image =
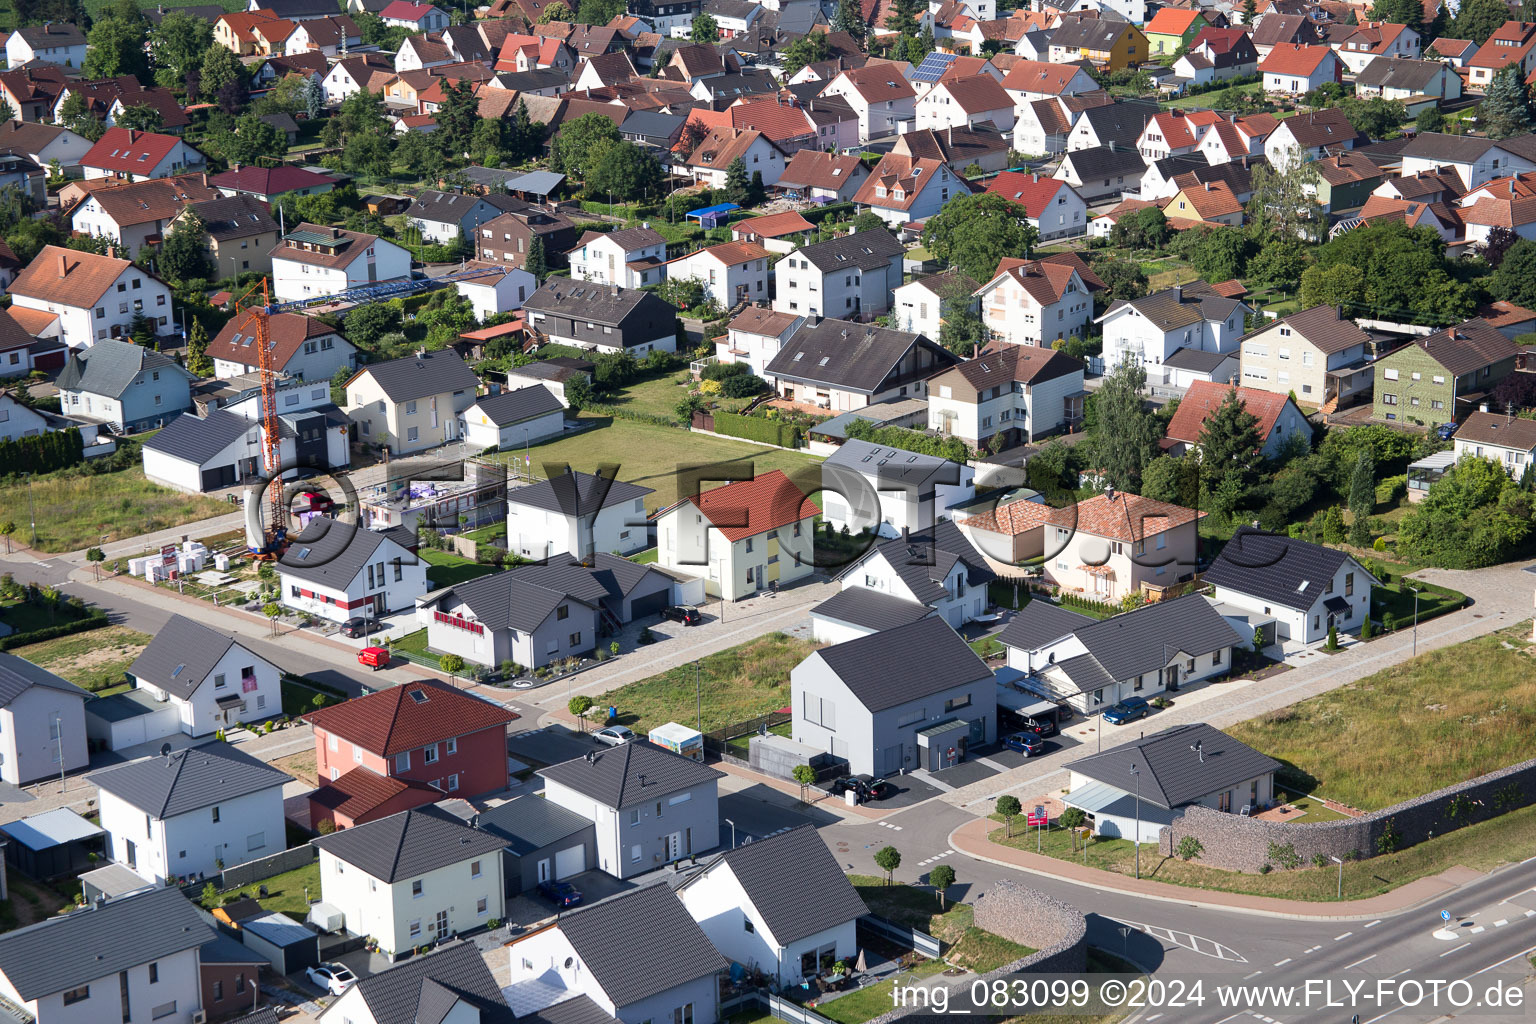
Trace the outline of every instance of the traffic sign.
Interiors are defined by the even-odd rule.
[[[1441,920],[1444,922],[1448,922],[1450,920],[1451,916],[1448,910],[1442,910],[1440,913]]]

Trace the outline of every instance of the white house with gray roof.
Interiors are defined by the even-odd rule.
[[[1223,354],[1238,354],[1246,317],[1252,310],[1243,302],[1209,292],[1177,286],[1136,299],[1116,301],[1096,322],[1103,328],[1103,366],[1111,368],[1127,361],[1144,365],[1151,383],[1169,383],[1165,363],[1176,353],[1184,349]]]
[[[483,956],[472,942],[462,941],[448,944],[434,952],[412,958],[360,979],[321,1011],[318,1019],[328,1024],[419,1024],[424,1021],[437,1021],[441,1024],[514,1024],[519,1020],[509,1007]],[[228,1024],[247,1024],[245,1017]],[[263,1021],[252,1021],[248,1024],[267,1024]],[[569,1024],[591,1024],[572,1020]]]
[[[431,352],[419,351],[413,355],[365,366],[345,383],[347,398],[344,411],[355,427],[355,438],[366,444],[386,445],[396,456],[418,452],[460,439],[460,416],[475,400],[480,381],[456,351],[448,349]]]
[[[312,843],[318,849],[323,900],[341,912],[347,932],[375,937],[388,956],[452,938],[504,916],[506,903],[501,851],[506,840],[471,826],[440,809],[428,806],[402,812],[316,838]]]
[[[132,432],[163,427],[192,406],[190,385],[193,375],[164,355],[130,342],[104,338],[87,348],[73,351],[56,381],[63,415],[99,421],[117,432]]]
[[[572,279],[629,288],[641,288],[662,283],[667,277],[666,258],[666,239],[648,226],[607,232],[586,231],[569,255]]]
[[[541,769],[547,799],[594,822],[598,868],[621,879],[647,873],[676,860],[714,849],[720,844],[717,781],[725,773],[649,743],[637,741],[592,752],[582,757]]]
[[[0,652],[0,780],[16,786],[87,766],[89,758],[83,705],[90,696],[86,691],[51,672],[10,653]]]
[[[133,684],[157,700],[176,706],[182,732],[194,737],[205,736],[228,727],[261,721],[282,713],[281,670],[233,638],[189,618],[174,614],[127,670]]]
[[[528,558],[543,559],[566,551],[584,559],[599,551],[627,555],[650,547],[650,532],[644,502],[655,490],[594,474],[571,471],[562,475],[508,491],[507,549]]]
[[[775,264],[776,288],[773,310],[798,316],[842,317],[853,320],[861,314],[876,314],[889,310],[893,291],[902,285],[904,248],[887,229],[879,228],[841,236],[798,249]]]
[[[765,367],[764,374],[774,381],[780,397],[836,412],[853,411],[887,398],[924,397],[929,377],[960,362],[960,357],[923,335],[881,327],[875,324],[830,318],[802,325]]]
[[[167,888],[118,897],[0,935],[0,997],[16,1009],[7,1011],[8,1018],[47,1024],[96,1024],[107,1021],[134,1024],[189,1024],[203,1019],[199,949],[216,934],[179,890]]]
[[[560,436],[565,426],[564,405],[551,389],[541,384],[477,398],[462,414],[463,434],[472,448],[506,450],[520,446],[524,447]]]
[[[810,611],[814,639],[829,644],[837,644],[887,629],[903,626],[937,614],[933,608],[921,603],[863,587],[846,587]]]
[[[686,909],[721,953],[733,962],[757,967],[786,985],[829,972],[836,961],[857,959],[857,921],[869,911],[814,826],[806,824],[779,835],[739,847],[720,856],[676,890]]]
[[[881,541],[841,571],[839,578],[843,589],[860,588],[921,604],[937,611],[942,619],[957,629],[985,614],[988,602],[986,584],[995,577],[987,562],[953,522],[942,519],[929,529]]]
[[[523,303],[529,329],[551,342],[604,353],[626,351],[639,359],[652,351],[675,352],[677,309],[652,292],[618,286],[551,278]]]
[[[933,616],[815,651],[791,671],[792,739],[845,760],[850,774],[894,775],[919,769],[940,770],[965,761],[969,748],[985,746],[997,738],[996,684],[991,671],[959,635],[941,619]]]
[[[1241,526],[1202,578],[1214,587],[1213,598],[1227,608],[1246,613],[1255,625],[1272,623],[1269,640],[1291,640],[1309,645],[1326,640],[1331,627],[1342,633],[1358,633],[1371,609],[1371,589],[1381,582],[1352,557],[1339,550]]]
[[[216,743],[143,759],[95,772],[87,778],[99,788],[100,825],[108,834],[108,855],[150,882],[196,881],[229,866],[267,856],[286,848],[282,787],[293,779],[289,775],[227,744]]]
[[[292,610],[339,622],[355,617],[375,618],[410,607],[428,590],[426,564],[415,556],[416,534],[400,526],[373,532],[355,524],[320,517],[313,519],[301,534],[291,537],[289,547],[276,564],[280,583],[280,603]]]
[[[857,439],[848,439],[822,465],[823,511],[825,521],[835,529],[857,533],[867,530],[889,534],[930,529],[951,506],[974,498],[974,468],[939,457],[890,448]]]
[[[428,190],[417,196],[405,214],[410,224],[419,229],[423,242],[443,244],[455,243],[462,235],[472,242],[475,230],[481,223],[522,206],[521,202],[503,193],[488,193],[484,195],[471,195]]]

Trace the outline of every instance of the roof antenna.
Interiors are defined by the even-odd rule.
[[[160,751],[161,756],[165,757],[167,765],[169,765],[171,759],[172,747],[170,743],[167,742],[162,744]]]
[[[1196,752],[1201,763],[1204,763],[1203,748],[1203,741],[1198,740],[1189,748]]]

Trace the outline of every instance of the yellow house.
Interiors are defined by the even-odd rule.
[[[452,348],[367,365],[345,383],[347,401],[343,410],[355,428],[354,437],[366,445],[384,445],[395,455],[427,450],[460,439],[460,415],[475,401],[479,380]]]
[[[1073,18],[1068,16],[1051,36],[1049,47],[1049,63],[1068,63],[1080,60],[1088,60],[1101,69],[1116,70],[1138,66],[1148,60],[1150,55],[1148,37],[1135,26],[1128,23],[1097,19]]]
[[[214,24],[213,36],[216,43],[240,56],[259,55],[271,55],[274,51],[270,40],[256,32],[257,25],[282,24],[267,31],[275,35],[280,33],[284,39],[293,31],[293,23],[280,19],[271,10],[260,9],[223,14]]]
[[[704,578],[705,593],[734,601],[802,578],[814,573],[814,526],[821,509],[781,470],[774,470],[748,480],[735,482],[693,495],[658,516],[658,567]]]
[[[1151,20],[1146,23],[1145,30],[1152,56],[1172,56],[1181,46],[1193,42],[1195,36],[1209,24],[1201,13],[1193,10],[1165,7],[1158,10]]]
[[[1227,184],[1221,182],[1191,183],[1181,189],[1163,205],[1163,211],[1168,221],[1177,227],[1190,227],[1188,223],[1178,225],[1179,221],[1232,226],[1241,226],[1244,219],[1244,207]]]

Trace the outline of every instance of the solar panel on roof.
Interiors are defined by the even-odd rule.
[[[911,80],[932,83],[936,83],[949,68],[956,55],[938,52],[933,52],[926,56],[913,74]]]

